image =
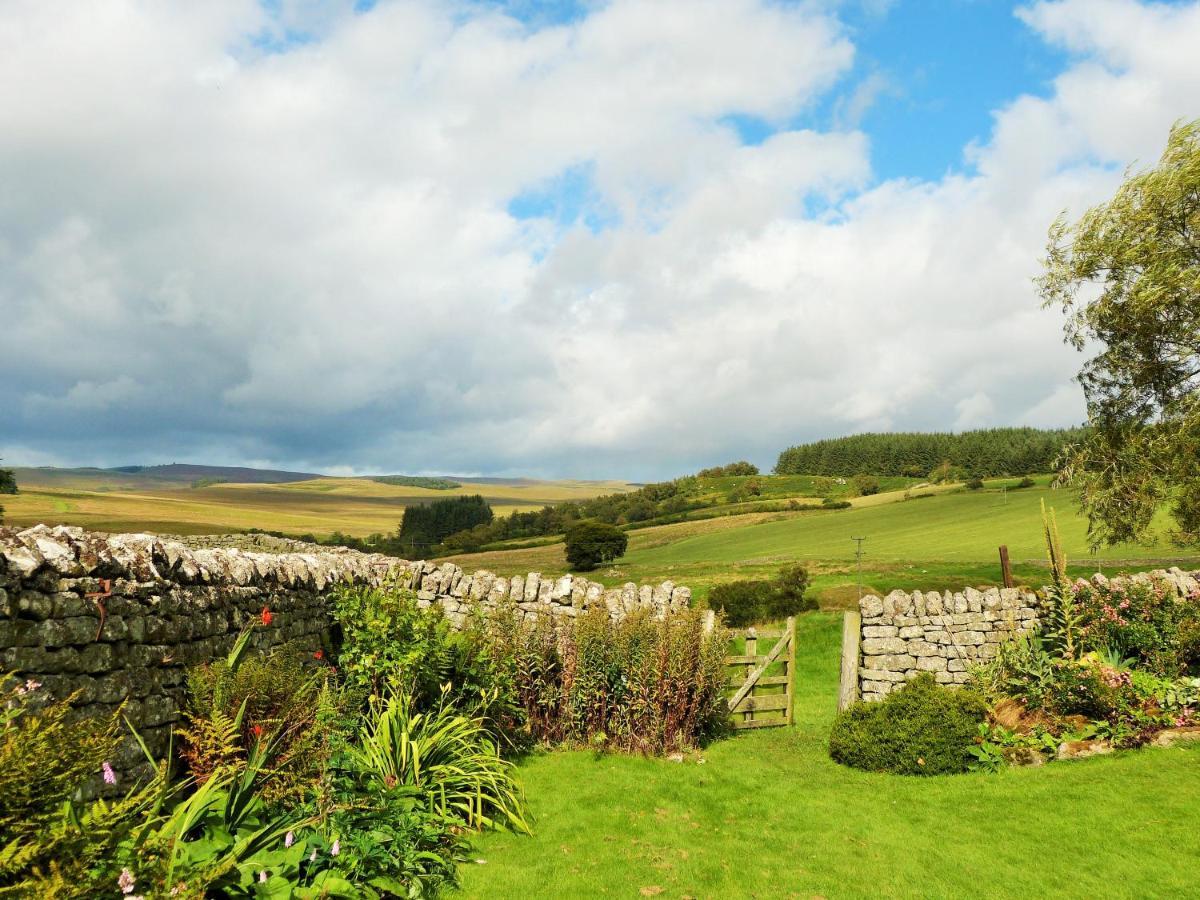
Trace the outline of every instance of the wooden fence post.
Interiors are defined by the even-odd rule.
[[[842,711],[859,698],[859,673],[861,626],[862,619],[859,611],[848,611],[844,615],[843,626],[840,685],[839,689],[838,710]]]
[[[1014,584],[1007,545],[1000,545],[999,552],[1002,574],[1003,584],[1005,588],[1012,588]]]
[[[787,667],[787,681],[786,685],[787,697],[787,703],[785,716],[787,726],[794,725],[794,705],[796,681],[796,655],[795,616],[787,618],[786,627],[786,634],[789,644]]]

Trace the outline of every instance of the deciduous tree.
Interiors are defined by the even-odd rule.
[[[1166,503],[1176,524],[1175,539],[1182,544],[1200,544],[1200,120],[1175,125],[1157,167],[1127,177],[1112,199],[1088,211],[1074,224],[1062,216],[1050,228],[1048,253],[1038,285],[1045,306],[1059,306],[1066,316],[1066,341],[1082,351],[1099,349],[1084,365],[1078,377],[1085,392],[1091,431],[1064,455],[1061,480],[1079,487],[1093,545],[1147,539],[1155,511]]]

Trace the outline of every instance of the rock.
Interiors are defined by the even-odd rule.
[[[877,617],[883,614],[883,600],[877,596],[873,595],[865,595],[859,602],[860,614],[864,619]]]
[[[1200,726],[1185,726],[1165,730],[1158,733],[1153,740],[1154,746],[1163,747],[1170,747],[1180,743],[1186,743],[1200,741]]]
[[[1101,739],[1089,739],[1091,740],[1071,741],[1060,743],[1056,753],[1056,757],[1059,761],[1085,758],[1112,753],[1114,748],[1108,741]]]
[[[1017,766],[1040,766],[1045,764],[1047,760],[1044,754],[1033,748],[1025,747],[1010,747],[1002,749],[1001,754],[1010,765]]]
[[[862,627],[862,636],[865,638],[874,638],[897,637],[899,629],[894,626],[888,626],[873,625]]]
[[[867,638],[862,641],[862,652],[867,655],[894,653],[905,653],[907,646],[907,642],[897,637],[889,637],[885,638]]]

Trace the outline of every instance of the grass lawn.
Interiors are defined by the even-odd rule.
[[[520,766],[536,824],[533,838],[496,832],[480,839],[471,858],[482,862],[464,864],[462,896],[484,898],[567,898],[660,896],[665,898],[1022,897],[1137,897],[1198,895],[1195,860],[1200,858],[1200,749],[1142,750],[1040,768],[922,779],[874,775],[838,767],[826,757],[826,739],[835,708],[840,617],[819,612],[802,618],[798,625],[797,726],[746,733],[717,743],[682,763],[579,751],[539,754]]]

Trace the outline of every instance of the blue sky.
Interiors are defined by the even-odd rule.
[[[988,138],[996,111],[1020,95],[1049,96],[1053,79],[1067,63],[1067,53],[1039,39],[1015,13],[1021,5],[993,0],[899,0],[890,2],[849,2],[836,7],[836,15],[856,49],[854,68],[840,79],[836,88],[820,96],[812,106],[785,121],[771,122],[756,116],[732,113],[723,118],[747,145],[755,145],[781,131],[806,128],[822,130],[859,129],[870,138],[873,183],[896,178],[933,179],[970,169],[964,148]],[[615,224],[616,216],[595,196],[588,165],[577,165],[514,197],[507,209],[518,218],[550,218],[561,228],[578,222],[593,231]],[[481,2],[475,5],[504,11],[536,29],[579,20],[590,8],[587,3]]]
[[[767,468],[788,444],[861,431],[1072,425],[1083,419],[1079,353],[1063,345],[1059,313],[1041,308],[1034,285],[1050,222],[1110,197],[1127,165],[1156,160],[1173,121],[1200,116],[1200,1],[1033,0],[1026,6],[983,1],[618,0],[548,4],[525,0],[288,0],[148,3],[90,0],[88,4],[0,3],[0,83],[23,86],[0,94],[0,457],[10,464],[149,464],[174,460],[320,471],[488,474],[652,480],[743,457]]]

